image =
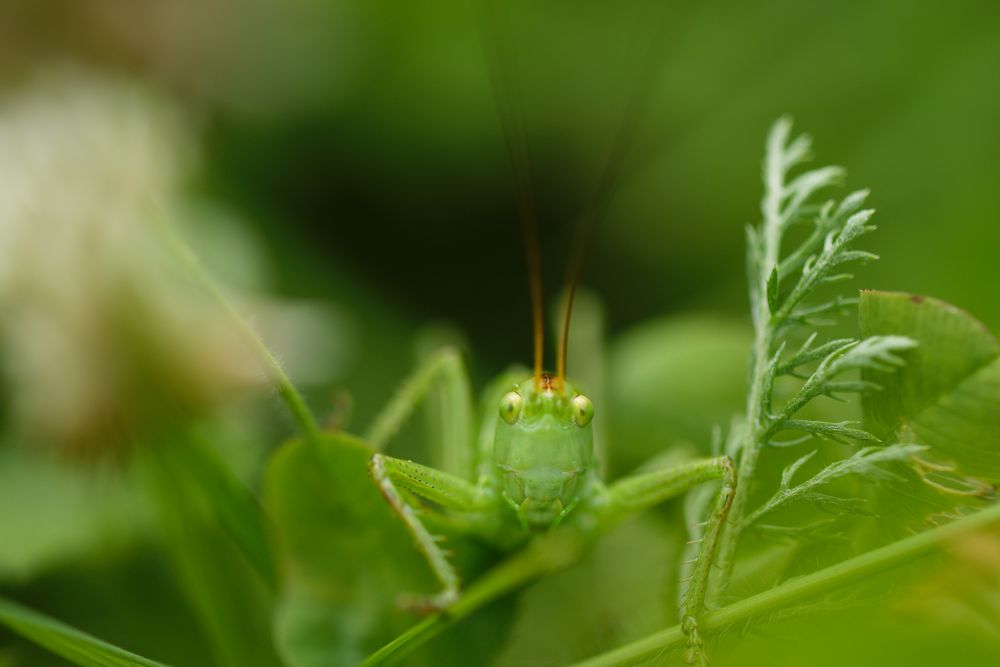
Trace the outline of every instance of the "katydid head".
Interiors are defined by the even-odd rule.
[[[544,375],[538,384],[533,377],[520,384],[501,399],[494,443],[494,462],[498,469],[503,496],[513,507],[524,524],[537,529],[548,528],[556,524],[576,504],[586,476],[592,465],[593,441],[592,426],[593,406],[590,400],[567,383],[552,376]]]

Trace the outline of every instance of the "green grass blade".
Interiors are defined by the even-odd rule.
[[[163,664],[140,656],[103,641],[38,612],[32,610],[0,596],[0,622],[14,632],[81,667],[166,667]]]
[[[142,479],[155,509],[164,549],[179,584],[212,647],[212,664],[222,667],[271,667],[280,664],[272,644],[269,624],[273,610],[273,599],[266,582],[254,568],[254,559],[242,550],[243,546],[232,534],[232,516],[226,516],[233,508],[220,506],[220,489],[207,490],[201,487],[207,480],[203,470],[199,470],[192,444],[185,433],[178,431],[145,443],[138,461]]]
[[[745,620],[863,580],[929,554],[942,544],[962,533],[983,528],[1000,520],[1000,504],[994,504],[988,508],[954,521],[946,525],[920,533],[805,576],[796,578],[767,591],[705,614],[698,623],[704,632],[716,630]],[[632,664],[683,644],[685,637],[680,626],[676,625],[608,652],[577,663],[571,667],[608,667]]]
[[[199,493],[204,507],[216,517],[219,524],[271,593],[276,589],[276,568],[269,545],[267,532],[269,528],[263,508],[251,491],[237,478],[211,446],[198,437],[192,436],[174,441],[170,444],[170,455],[173,460],[173,467],[188,480],[192,493]]]

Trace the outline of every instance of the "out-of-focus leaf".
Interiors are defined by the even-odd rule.
[[[518,616],[510,639],[496,663],[496,667],[517,667],[527,665],[564,665],[635,639],[677,620],[678,577],[677,566],[686,536],[679,506],[667,514],[648,512],[630,519],[599,539],[595,547],[571,567],[546,577],[529,588],[521,597]]]
[[[863,374],[864,379],[878,383],[884,389],[864,396],[865,422],[875,434],[897,440],[929,445],[934,458],[946,464],[954,464],[962,474],[994,481],[1000,479],[1000,343],[981,323],[965,312],[939,300],[910,294],[870,291],[862,294],[859,310],[863,335],[898,334],[914,338],[920,346],[901,354],[907,359],[905,367],[891,374],[868,368]]]
[[[659,320],[643,324],[627,332],[613,343],[608,371],[611,427],[607,449],[612,468],[618,474],[633,469],[647,459],[681,443],[695,444],[707,451],[713,425],[728,425],[732,416],[742,411],[745,398],[747,352],[751,342],[751,329],[742,323],[703,316]]]
[[[298,441],[286,444],[269,463],[265,488],[266,504],[275,522],[278,548],[284,568],[281,594],[275,623],[277,647],[287,662],[296,667],[357,664],[370,652],[406,627],[405,618],[394,617],[391,608],[392,595],[409,589],[429,590],[432,581],[399,525],[368,479],[367,462],[371,453],[362,442],[342,436],[332,436],[313,447]],[[366,567],[361,567],[366,557],[372,558]],[[390,567],[394,557],[401,566]]]
[[[145,507],[136,502],[123,478],[74,467],[35,451],[0,446],[0,580],[26,580],[71,558],[98,553],[116,543],[130,540],[139,530]]]
[[[190,477],[193,491],[197,492],[204,507],[215,515],[221,528],[233,542],[266,586],[272,589],[275,583],[275,569],[268,542],[266,517],[260,504],[250,491],[227,467],[221,458],[205,443],[193,438],[185,442],[172,446],[170,455],[178,459],[178,463]]]
[[[342,434],[330,434],[315,442],[294,441],[283,446],[269,463],[265,488],[266,504],[276,526],[277,547],[282,565],[282,586],[275,622],[275,638],[282,657],[290,667],[321,667],[356,664],[417,622],[417,618],[396,608],[396,600],[403,593],[435,593],[439,587],[400,521],[395,517],[370,480],[367,464],[372,452],[361,440]],[[511,602],[501,600],[459,624],[463,642],[432,642],[406,661],[408,665],[453,665],[484,664],[500,645],[510,623]],[[445,535],[466,585],[490,562],[492,555],[440,527],[434,530]]]
[[[11,630],[82,667],[165,667],[162,664],[137,655],[89,635],[42,614],[0,597],[0,622]]]
[[[214,664],[224,667],[271,667],[279,663],[271,642],[270,632],[271,600],[265,582],[253,568],[253,559],[240,549],[247,540],[245,534],[235,540],[233,525],[246,522],[246,508],[233,503],[235,497],[221,488],[206,489],[202,486],[209,480],[217,486],[226,475],[218,470],[209,473],[209,467],[221,465],[198,452],[201,443],[193,442],[182,433],[174,432],[171,437],[164,435],[144,448],[140,462],[144,477],[157,510],[165,546],[178,579],[212,646]],[[254,533],[244,525],[238,533]]]

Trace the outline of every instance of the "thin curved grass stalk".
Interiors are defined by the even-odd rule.
[[[830,593],[931,554],[939,547],[961,534],[989,526],[1000,521],[1000,505],[996,504],[940,527],[922,532],[808,575],[796,578],[774,588],[705,614],[701,620],[701,626],[707,631],[715,631],[763,614],[795,604],[816,596]],[[681,625],[676,625],[603,654],[576,663],[570,667],[611,667],[631,664],[680,646],[685,640]]]
[[[204,266],[190,246],[174,231],[168,221],[160,219],[156,226],[172,253],[195,280],[201,285],[217,304],[254,353],[263,369],[274,384],[279,395],[286,404],[292,416],[307,439],[315,439],[321,431],[316,418],[309,408],[304,399],[274,355],[256,332],[234,306],[211,274]]]

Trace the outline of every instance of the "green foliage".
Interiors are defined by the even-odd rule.
[[[858,552],[983,502],[1000,476],[1000,344],[974,319],[941,301],[901,294],[866,292],[860,297],[861,337],[822,339],[817,331],[858,302],[827,289],[850,277],[842,267],[876,259],[856,243],[873,229],[866,190],[817,204],[818,193],[842,180],[843,169],[830,167],[797,173],[810,151],[808,137],[792,138],[790,122],[781,119],[768,137],[762,224],[747,231],[752,332],[725,320],[691,316],[643,324],[616,341],[610,353],[608,425],[612,469],[630,469],[652,453],[687,456],[677,445],[703,446],[710,423],[723,423],[745,398],[745,414],[712,445],[739,458],[740,481],[715,586],[716,605],[702,620],[706,631],[772,615],[800,616],[810,603],[933,552],[945,541],[996,519],[996,507],[862,554]],[[402,661],[411,665],[520,664],[529,659],[573,660],[675,621],[673,582],[645,592],[645,606],[629,606],[632,590],[617,590],[600,601],[602,585],[638,580],[648,589],[656,578],[645,571],[620,572],[652,551],[666,561],[681,560],[680,528],[663,527],[666,514],[630,524],[585,557],[586,539],[558,530],[503,558],[431,516],[435,534],[446,535],[466,584],[463,597],[447,612],[417,621],[395,607],[399,593],[433,589],[432,577],[408,535],[369,480],[370,445],[342,433],[321,433],[301,394],[185,248],[189,268],[202,278],[254,347],[304,435],[276,450],[266,465],[263,508],[215,450],[183,428],[164,428],[135,458],[154,509],[156,537],[212,652],[213,664],[307,667],[348,664],[384,665]],[[0,623],[79,665],[157,665],[12,603],[0,599]],[[624,664],[680,645],[683,631],[675,625],[585,664]],[[550,577],[515,603],[510,594],[544,575]],[[749,394],[742,390],[746,345],[752,349]],[[865,421],[851,420],[850,401],[861,395]],[[899,492],[912,501],[906,516],[896,509]],[[454,395],[438,394],[435,410],[446,410]],[[605,369],[593,360],[592,382],[599,385]],[[693,493],[690,514],[698,517],[699,498]],[[583,557],[585,561],[567,573],[553,575]],[[734,591],[748,596],[732,603]]]
[[[860,210],[868,192],[860,191],[818,207],[809,205],[810,196],[842,177],[840,168],[817,169],[789,180],[789,170],[803,162],[809,151],[808,137],[790,138],[790,123],[782,118],[770,132],[765,170],[764,221],[747,232],[751,307],[755,332],[746,425],[734,425],[725,448],[740,460],[740,484],[722,554],[723,571],[716,582],[722,591],[730,582],[736,546],[743,532],[752,527],[786,540],[786,545],[742,564],[759,582],[768,560],[788,568],[788,554],[805,547],[807,535],[827,529],[829,521],[776,526],[759,524],[763,518],[806,501],[829,513],[852,515],[887,514],[881,521],[892,535],[912,529],[912,519],[931,524],[943,521],[945,511],[993,495],[1000,456],[1000,343],[978,322],[960,310],[934,299],[895,293],[864,292],[860,300],[861,339],[837,339],[817,344],[818,332],[808,330],[831,322],[827,319],[857,301],[839,296],[812,306],[806,300],[819,288],[851,277],[837,270],[841,264],[876,259],[874,254],[853,248],[854,241],[872,230],[870,210]],[[965,529],[985,526],[996,520],[996,506],[938,528],[920,532],[854,558],[776,585],[704,616],[702,627],[720,627],[784,608],[789,616],[802,613],[804,599],[825,597],[868,576],[894,570]],[[765,449],[795,446],[815,438],[847,447],[859,442],[868,446],[823,465],[796,483],[820,450],[797,457],[784,467],[776,491],[753,511],[745,511],[750,488],[760,485],[758,459]],[[681,627],[675,626],[581,663],[576,667],[608,667],[659,654],[684,640]],[[855,422],[798,417],[821,396],[839,399],[859,393],[864,401],[864,429]],[[786,255],[780,248],[786,233],[795,223],[811,224],[811,231]],[[778,407],[776,384],[784,376],[802,381]],[[778,442],[774,436],[784,431],[800,431],[806,437]],[[831,494],[825,487],[851,488],[851,481],[858,495]],[[807,335],[793,354],[785,350],[805,328]],[[877,492],[860,488],[859,484],[881,483]],[[900,491],[907,502],[901,504],[891,496]]]
[[[682,315],[645,322],[627,331],[615,340],[609,352],[607,407],[595,401],[604,423],[610,424],[610,440],[614,443],[609,452],[613,477],[629,472],[653,458],[680,447],[707,452],[706,438],[715,424],[726,423],[745,401],[746,351],[752,339],[748,327],[742,322],[704,315]]]
[[[807,134],[791,138],[791,120],[783,117],[772,126],[766,144],[761,225],[747,228],[751,315],[755,330],[745,428],[739,437],[731,437],[729,451],[739,462],[740,482],[721,551],[723,570],[716,583],[721,592],[727,588],[741,534],[757,520],[798,499],[809,499],[827,508],[856,509],[858,502],[815,490],[845,476],[878,477],[878,467],[908,459],[919,450],[913,447],[865,448],[850,458],[830,463],[811,478],[791,487],[791,478],[815,453],[805,455],[785,468],[778,491],[753,512],[747,509],[750,490],[757,483],[758,461],[766,448],[794,446],[814,437],[844,444],[855,442],[878,443],[880,438],[848,421],[803,418],[798,415],[819,397],[840,399],[849,394],[866,394],[881,388],[877,383],[856,378],[857,371],[877,370],[889,374],[904,363],[899,354],[916,346],[915,340],[889,332],[860,339],[836,339],[817,344],[815,327],[827,324],[857,301],[838,296],[812,304],[811,299],[820,288],[852,278],[839,267],[878,258],[872,253],[855,248],[858,239],[876,228],[870,223],[874,210],[862,208],[869,192],[857,190],[839,201],[812,202],[817,193],[840,182],[845,172],[839,167],[826,167],[792,175],[810,156],[811,141]],[[779,406],[775,405],[776,383],[784,376],[802,379],[801,385]],[[783,247],[795,225],[808,227],[789,251]],[[778,441],[775,436],[784,431],[798,431],[807,435],[794,440]],[[806,337],[792,354],[785,352],[804,333]]]
[[[409,365],[414,330],[429,317],[448,317],[469,336],[474,385],[527,352],[525,299],[508,183],[473,10],[469,3],[375,3],[359,0],[231,3],[130,3],[119,11],[89,11],[72,2],[3,3],[3,108],[20,99],[19,84],[53,59],[74,69],[107,66],[190,111],[207,140],[193,184],[198,197],[220,197],[239,239],[225,238],[207,266],[230,279],[253,265],[274,299],[320,299],[343,320],[320,335],[344,350],[342,367],[301,384],[283,329],[256,300],[235,301],[304,390],[300,399],[278,365],[270,370],[306,433],[367,423]],[[329,659],[331,630],[377,614],[393,631],[431,626],[394,611],[394,591],[356,573],[423,567],[409,543],[375,523],[388,548],[356,548],[350,537],[371,538],[349,518],[378,501],[361,466],[347,465],[340,513],[311,511],[342,478],[327,470],[312,487],[308,457],[274,449],[294,425],[256,383],[216,394],[199,417],[240,427],[195,453],[183,443],[163,442],[156,467],[133,485],[136,457],[91,441],[103,455],[96,465],[34,446],[38,432],[72,428],[66,393],[85,396],[84,424],[112,425],[143,391],[105,394],[120,382],[116,361],[131,353],[103,325],[111,316],[154,331],[167,322],[142,316],[161,285],[110,278],[131,246],[75,233],[110,209],[76,205],[97,198],[124,212],[131,198],[105,194],[154,180],[187,136],[154,137],[156,127],[88,96],[89,114],[104,120],[111,142],[93,144],[57,111],[60,101],[38,96],[27,125],[2,127],[0,200],[28,204],[22,240],[1,202],[3,332],[22,330],[49,370],[42,383],[16,380],[26,356],[4,336],[0,357],[0,583],[9,596],[133,650],[179,665],[216,665],[220,645],[236,645],[236,659],[272,659],[270,618],[278,618],[278,643],[290,641],[288,609],[319,598],[303,647]],[[720,9],[712,3],[672,3],[648,110],[631,128],[642,153],[623,178],[584,274],[608,308],[612,332],[605,378],[591,387],[600,426],[607,428],[612,479],[659,455],[654,464],[708,449],[709,429],[746,410],[746,349],[752,342],[743,321],[741,239],[732,226],[748,219],[759,132],[778,109],[791,108],[823,139],[823,153],[876,187],[880,231],[852,241],[887,258],[864,271],[864,284],[946,296],[998,329],[996,148],[1000,143],[1000,3],[988,0],[948,3],[920,13],[911,2],[805,3],[780,1]],[[998,654],[996,533],[947,534],[948,561],[915,566],[922,587],[903,599],[883,585],[839,613],[805,614],[802,583],[822,597],[845,582],[813,570],[906,535],[941,534],[927,528],[984,505],[1000,478],[997,343],[974,319],[929,298],[879,293],[861,295],[861,336],[905,336],[919,345],[889,352],[907,363],[890,372],[865,367],[835,376],[770,435],[747,488],[745,516],[768,508],[786,470],[815,450],[784,482],[788,492],[869,447],[927,447],[905,461],[876,462],[873,479],[852,472],[810,489],[878,517],[821,514],[829,505],[788,501],[762,517],[742,539],[731,585],[707,623],[714,665],[993,665]],[[621,67],[652,23],[636,10],[663,3],[511,3],[516,68],[535,154],[548,281],[568,250],[562,208],[590,187],[632,71]],[[675,618],[675,564],[685,539],[680,507],[669,506],[622,527],[572,570],[547,577],[518,598],[512,633],[488,638],[457,626],[426,649],[476,659],[483,642],[498,642],[494,667],[566,663],[665,627],[674,639],[643,655],[652,664],[679,662],[661,652],[683,640]],[[868,205],[861,191],[824,210],[822,187],[844,178],[839,167],[787,178],[788,242],[760,293],[770,314],[783,308],[810,256],[818,261],[828,235]],[[851,341],[840,327],[829,342],[814,331],[854,305],[845,282],[821,284],[789,311],[765,357],[787,344],[769,383],[768,429],[828,356]],[[210,386],[223,350],[210,319],[193,316],[182,340],[212,342],[172,351]],[[300,501],[278,524],[274,550],[255,495],[290,458],[283,493]],[[80,326],[62,326],[67,341],[94,339],[92,347],[58,345],[37,326],[57,294],[65,294]],[[1,631],[2,667],[53,667],[66,664]],[[36,133],[52,146],[79,145],[80,161],[53,172],[46,154],[26,157],[17,149]],[[394,444],[401,455],[424,461],[436,443],[413,428]],[[114,292],[126,288],[143,308],[84,298],[89,276]],[[162,383],[155,393],[182,430],[191,418]],[[341,580],[372,595],[329,601],[326,588]],[[11,280],[24,266],[60,289]],[[736,452],[751,420],[744,418],[724,438]],[[167,305],[179,314],[203,312],[179,293]],[[37,405],[26,431],[14,427],[20,404]],[[66,233],[52,233],[45,211],[64,211]],[[838,381],[881,390],[861,393],[832,391]],[[980,595],[963,615],[963,581]],[[214,235],[215,221],[198,217],[189,226]],[[581,349],[579,305],[569,352]],[[575,375],[603,354],[569,361]],[[319,369],[322,359],[296,344],[298,355]],[[249,264],[239,248],[263,241]],[[143,214],[110,229],[115,240]],[[867,259],[833,266],[828,279]],[[466,582],[473,593],[494,569]],[[154,160],[127,159],[147,145]],[[23,188],[40,165],[49,176]],[[120,178],[95,179],[113,163]],[[921,617],[921,603],[940,615]]]
[[[26,581],[68,561],[112,550],[116,536],[130,534],[136,530],[145,508],[136,502],[129,502],[131,487],[123,480],[104,477],[92,471],[75,471],[42,454],[20,452],[5,446],[0,451],[0,507],[19,509],[5,512],[0,521],[0,580],[7,582]]]
[[[63,657],[75,665],[83,667],[166,667],[160,663],[147,659],[105,642],[7,599],[0,597],[0,623],[28,639]]]
[[[885,573],[915,560],[935,553],[939,548],[972,531],[988,528],[1000,519],[1000,504],[938,528],[928,530],[804,576],[798,577],[770,589],[707,613],[702,620],[702,626],[716,631],[743,623],[749,628],[752,620],[773,612],[791,608],[804,601]],[[577,663],[572,667],[613,667],[638,664],[643,660],[660,658],[670,649],[682,644],[685,635],[679,624],[603,654]],[[769,661],[780,659],[789,660],[780,664],[801,664],[801,656],[786,650],[776,654],[774,644],[769,644]],[[820,628],[820,635],[829,638],[830,632],[825,628]],[[833,639],[842,643],[843,637],[834,635]],[[884,664],[870,661],[862,664]]]
[[[292,667],[312,667],[355,664],[413,625],[413,616],[395,606],[399,596],[406,592],[433,588],[433,579],[402,525],[378,493],[368,474],[368,462],[373,450],[361,441],[343,434],[331,434],[312,441],[296,441],[285,444],[270,461],[265,487],[266,506],[275,524],[277,551],[283,566],[282,588],[275,619],[276,641],[285,663]],[[510,622],[510,603],[494,605],[463,624],[463,633],[477,640],[461,647],[446,643],[433,644],[417,656],[410,656],[408,664],[457,665],[482,662],[495,651]],[[451,540],[461,570],[472,581],[494,558],[475,544],[462,541],[443,525],[439,530]]]
[[[800,506],[809,504],[825,512],[848,516],[852,534],[858,535],[857,514],[875,518],[889,500],[885,494],[872,494],[873,483],[910,485],[919,484],[905,471],[922,464],[927,446],[897,437],[888,440],[856,422],[824,418],[816,399],[879,394],[923,341],[910,326],[892,327],[892,321],[860,338],[839,338],[820,343],[814,327],[832,323],[830,318],[851,308],[858,300],[838,296],[812,303],[819,288],[852,278],[840,266],[877,259],[875,255],[854,246],[859,238],[872,231],[872,211],[861,209],[868,192],[854,192],[842,200],[813,205],[811,198],[822,189],[838,182],[844,173],[840,168],[823,168],[793,176],[790,172],[804,161],[809,151],[808,137],[790,138],[790,123],[783,119],[775,125],[769,138],[765,174],[764,219],[759,228],[748,229],[750,292],[754,329],[751,381],[745,425],[734,424],[725,448],[740,459],[740,484],[723,553],[723,569],[715,585],[723,592],[728,584],[737,544],[742,534],[779,510],[798,510],[794,525],[759,525],[762,531],[785,538],[776,586],[718,613],[719,624],[792,605],[805,598],[822,595],[923,554],[940,539],[931,532],[808,575],[802,585],[780,582],[792,559],[786,555],[809,548],[810,533],[817,539],[830,522],[806,520]],[[621,372],[628,379],[647,377],[637,396],[656,396],[651,412],[671,402],[652,388],[664,371],[691,362],[691,350],[709,349],[714,360],[720,347],[712,347],[715,331],[705,332],[690,349],[691,335],[676,346],[662,346],[663,331],[650,329],[644,337],[635,337],[616,358],[612,373]],[[756,467],[762,451],[794,446],[815,438],[843,447],[865,442],[865,447],[844,455],[833,449],[833,459],[817,468],[809,466],[820,450],[797,457],[783,468],[776,490],[752,511],[745,509],[750,489],[761,486],[763,468]],[[639,654],[654,646],[658,651],[683,636],[677,627],[636,643]],[[593,659],[592,665],[620,664],[623,655],[637,656],[628,648]],[[789,253],[782,252],[782,241],[800,224],[809,227]],[[776,437],[787,430],[805,433],[805,438],[784,442]],[[389,655],[410,640],[404,634],[385,648]],[[976,516],[975,526],[989,520]],[[412,632],[417,637],[423,632],[418,625]],[[785,352],[798,340],[794,353]],[[742,570],[760,566],[749,562]]]
[[[214,663],[223,667],[272,667],[278,663],[269,632],[272,609],[270,588],[274,585],[273,572],[264,534],[265,520],[255,500],[238,483],[204,443],[183,432],[168,432],[148,443],[139,457],[138,465],[155,510],[165,549],[183,592],[212,645]]]
[[[874,254],[855,248],[857,240],[874,229],[871,210],[861,209],[868,193],[860,190],[840,200],[814,205],[811,198],[822,189],[838,182],[844,173],[840,168],[822,168],[795,176],[790,173],[808,157],[809,141],[805,136],[790,140],[790,123],[783,119],[775,125],[769,138],[765,174],[764,219],[759,228],[748,229],[750,292],[754,333],[751,376],[745,424],[734,424],[724,448],[740,460],[740,483],[722,553],[722,571],[715,583],[720,595],[729,583],[740,538],[753,527],[786,541],[775,557],[737,563],[742,578],[759,581],[767,559],[778,562],[776,584],[704,618],[711,628],[787,607],[790,615],[804,599],[825,595],[930,552],[947,534],[990,521],[991,513],[904,540],[788,582],[795,553],[809,552],[810,540],[830,540],[824,532],[831,524],[802,511],[803,504],[840,516],[840,543],[850,545],[841,532],[849,522],[851,536],[862,534],[858,514],[893,523],[895,516],[879,517],[890,496],[871,492],[876,485],[907,485],[909,495],[931,488],[913,477],[908,470],[937,466],[922,459],[929,447],[914,442],[910,425],[902,432],[907,439],[862,427],[855,421],[827,418],[817,398],[845,399],[852,395],[870,396],[882,394],[895,376],[924,341],[907,322],[866,331],[863,338],[839,338],[819,343],[815,327],[833,323],[831,318],[850,309],[858,300],[837,296],[813,303],[819,289],[852,278],[841,270],[842,265],[877,259]],[[692,362],[702,348],[713,361],[720,361],[719,326],[701,336],[685,335],[677,346],[662,346],[665,330],[651,329],[623,345],[611,371],[632,382],[646,378],[632,395],[657,397],[647,410],[652,414],[672,402],[653,388],[661,377]],[[831,460],[815,468],[817,449],[786,464],[774,492],[751,511],[746,508],[751,489],[759,488],[768,468],[757,466],[761,453],[793,446],[814,439],[834,444]],[[582,664],[604,665],[621,664],[652,650],[659,651],[679,641],[684,633],[677,626]],[[392,642],[372,658],[372,665],[399,655],[413,639],[424,635],[431,626],[418,625]],[[801,225],[809,227],[790,252],[782,252],[782,241]],[[779,512],[798,519],[791,525],[763,525],[758,522]],[[791,441],[777,439],[785,431],[805,433],[805,437]],[[696,397],[678,396],[678,403],[699,406]],[[656,419],[632,424],[636,434]],[[858,442],[867,445],[851,453],[841,453]],[[906,376],[919,382],[919,368]]]
[[[787,505],[797,501],[813,502],[826,510],[853,513],[865,513],[857,502],[815,490],[841,477],[856,475],[870,480],[891,479],[893,474],[886,470],[885,463],[904,462],[926,448],[912,445],[893,445],[886,447],[864,447],[850,457],[833,462],[808,479],[793,486],[791,482],[797,471],[816,454],[815,450],[801,457],[786,467],[782,474],[778,491],[763,505],[745,520],[745,526],[751,526],[765,516]]]
[[[972,495],[988,495],[1000,478],[1000,343],[978,320],[967,313],[941,300],[901,293],[868,291],[862,294],[860,308],[861,326],[863,333],[877,335],[891,328],[904,333],[920,343],[918,347],[905,353],[906,365],[899,373],[886,373],[883,369],[869,368],[864,371],[864,380],[885,386],[885,390],[864,398],[865,421],[870,429],[888,441],[908,440],[926,445],[931,449],[919,468],[926,481],[943,484],[943,490]]]
[[[275,620],[277,646],[286,662],[294,667],[330,664],[354,664],[407,627],[409,619],[393,612],[393,600],[400,592],[428,586],[431,580],[405,532],[370,482],[366,465],[372,451],[360,441],[346,436],[325,437],[312,446],[299,441],[285,444],[271,459],[265,484],[265,502],[274,521],[277,552],[283,565],[283,583]]]
[[[183,488],[189,502],[198,507],[198,511],[218,524],[265,588],[272,593],[276,585],[276,574],[267,534],[270,524],[257,498],[232,472],[218,453],[199,435],[190,431],[173,439],[164,445],[169,448],[169,459],[175,463],[176,486]],[[166,461],[160,460],[158,464],[161,469],[170,467]]]
[[[777,415],[766,414],[767,426],[763,436],[770,445],[770,436],[784,429],[801,430],[825,437],[838,438],[849,437],[856,440],[878,441],[874,435],[857,429],[849,429],[843,424],[791,419],[810,402],[820,396],[836,397],[840,394],[853,392],[862,393],[880,389],[879,385],[870,382],[841,379],[847,372],[862,369],[877,369],[888,372],[902,365],[902,360],[895,353],[914,347],[915,341],[901,336],[874,336],[861,340],[851,340],[836,347],[825,356],[814,371],[809,375],[798,391],[781,409]],[[767,389],[764,393],[765,405],[771,407],[773,383],[779,367],[795,363],[781,360],[780,349],[768,365]]]

